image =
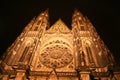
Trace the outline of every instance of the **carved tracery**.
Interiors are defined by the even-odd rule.
[[[59,68],[63,67],[67,65],[72,61],[73,57],[70,50],[68,48],[61,45],[53,45],[55,46],[46,47],[48,48],[44,49],[40,55],[40,58],[39,58],[42,64],[48,67],[52,68],[56,67],[54,68]]]

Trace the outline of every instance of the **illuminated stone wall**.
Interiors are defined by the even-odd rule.
[[[75,10],[75,11],[72,18],[72,29],[69,29],[67,25],[60,19],[51,26],[49,24],[49,19],[48,12],[47,10],[45,11],[40,13],[37,18],[33,18],[30,23],[26,26],[22,33],[18,36],[14,43],[10,46],[4,54],[1,61],[0,70],[1,73],[0,78],[3,80],[33,80],[93,80],[93,79],[97,80],[101,79],[102,80],[119,80],[120,76],[120,72],[116,71],[114,71],[114,59],[111,53],[98,34],[92,24],[87,17],[84,17],[79,11]]]

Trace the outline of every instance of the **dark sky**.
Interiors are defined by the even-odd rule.
[[[74,9],[76,8],[82,12],[83,14],[84,15],[88,17],[96,29],[101,38],[105,43],[113,54],[118,64],[120,60],[120,24],[119,26],[120,20],[120,10],[119,5],[117,1],[112,2],[113,0],[73,0],[1,0],[0,5],[0,55],[2,55],[6,50],[14,41],[24,28],[34,16],[36,16],[40,13],[48,8],[49,8],[50,22],[51,26],[57,19],[61,18],[70,28],[71,26],[71,20],[73,13]]]

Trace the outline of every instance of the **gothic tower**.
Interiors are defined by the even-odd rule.
[[[50,27],[49,23],[49,19],[48,10],[47,10],[43,12],[41,12],[38,16],[38,17],[33,18],[31,22],[27,25],[23,31],[17,38],[13,44],[9,47],[2,57],[2,59],[0,63],[0,73],[1,71],[0,78],[3,80],[119,80],[120,78],[120,72],[114,71],[113,67],[115,62],[113,56],[104,43],[100,38],[95,29],[87,17],[85,17],[77,10],[76,9],[72,17],[72,29],[69,29],[65,23],[60,19],[54,24]]]

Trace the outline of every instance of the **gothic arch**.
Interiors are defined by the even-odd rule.
[[[20,57],[19,62],[23,62],[27,60],[28,62],[27,58],[28,60],[29,56],[30,54],[31,56],[30,51],[30,47],[34,44],[34,40],[31,38],[29,38],[25,39],[25,40],[22,45],[24,46],[20,48],[24,48],[21,50],[21,54],[22,54]]]
[[[92,43],[91,39],[85,38],[86,39],[82,39],[82,45],[87,45],[85,44],[92,45]]]
[[[25,41],[23,43],[24,46],[29,46],[33,44],[34,42],[35,41],[31,38],[29,38],[25,39]]]
[[[9,57],[9,58],[13,58],[15,60],[10,60],[12,59],[8,60],[7,64],[11,65],[15,65],[19,62],[21,57],[23,57],[23,55],[27,54],[23,52],[25,52],[25,49],[28,50],[29,50],[29,48],[34,42],[35,41],[31,38],[27,38],[24,40],[23,41],[21,45],[17,50],[13,49],[10,54]],[[16,44],[14,45],[18,45],[20,44]],[[19,46],[14,47],[17,48]],[[28,48],[26,48],[26,47],[27,47]]]
[[[85,61],[89,64],[87,65],[95,66],[96,65],[97,67],[102,67],[106,66],[107,60],[107,59],[101,50],[100,52],[95,45],[92,41],[93,40],[88,39],[84,39],[82,43],[84,46],[84,52],[85,50],[87,60]],[[95,65],[94,65],[92,64],[96,64]],[[102,56],[103,54],[104,56]],[[105,60],[105,61],[104,62],[104,60]]]
[[[96,58],[96,54],[94,50],[96,50],[93,48],[95,48],[94,44],[91,39],[83,39],[82,41],[82,45],[85,45],[83,47],[83,51],[85,55],[86,60],[85,58],[85,60],[87,65],[92,66],[94,66],[95,63],[97,63]]]
[[[59,44],[66,46],[67,47],[72,51],[73,46],[72,45],[68,40],[61,37],[54,37],[56,38],[52,38],[45,42],[41,45],[41,50],[45,49],[47,47],[45,46],[50,46],[52,43],[53,45],[56,44],[54,45]],[[58,43],[57,44],[57,42],[58,42]]]

